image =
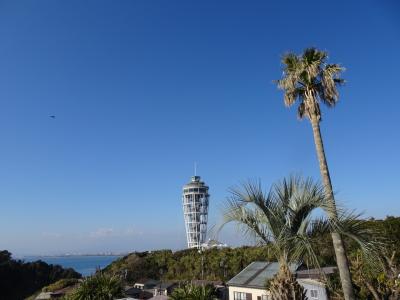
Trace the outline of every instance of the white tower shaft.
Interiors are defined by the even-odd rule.
[[[183,195],[182,199],[185,225],[186,229],[187,241],[188,248],[200,248],[206,239],[208,216],[208,210],[209,200],[208,187],[200,180],[200,176],[193,176],[191,182],[183,187]]]

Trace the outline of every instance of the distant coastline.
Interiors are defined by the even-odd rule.
[[[60,257],[78,257],[89,256],[93,257],[108,256],[116,256],[120,257],[128,255],[130,253],[126,252],[128,253],[113,253],[95,254],[67,254],[43,255],[25,255],[21,256],[22,258],[31,257],[45,257],[43,258],[50,257],[55,257],[53,258]]]
[[[36,261],[41,260],[49,264],[56,265],[60,265],[65,268],[71,268],[78,272],[84,276],[88,276],[95,273],[96,269],[102,269],[114,261],[124,256],[123,255],[117,254],[110,255],[102,254],[65,254],[63,255],[30,256],[26,256],[22,259],[28,262],[32,262]]]

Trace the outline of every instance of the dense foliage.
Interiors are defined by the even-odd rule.
[[[122,283],[119,278],[105,274],[101,272],[99,272],[92,276],[85,279],[73,293],[66,298],[69,300],[112,300],[118,297],[123,297],[123,288]]]
[[[212,285],[198,286],[190,284],[186,284],[174,290],[170,297],[171,300],[215,300],[217,299],[216,295],[216,291]]]
[[[374,229],[374,231],[379,232],[381,240],[384,242],[380,256],[380,269],[371,264],[360,252],[354,242],[349,239],[345,239],[346,248],[348,253],[353,281],[358,299],[400,299],[400,281],[398,277],[400,273],[400,217],[395,217],[389,216],[383,220],[377,220],[371,219],[365,221],[365,225]],[[319,254],[318,257],[322,265],[334,265],[334,251],[327,242],[329,236],[327,233],[325,237],[316,237],[314,247]],[[340,285],[336,277],[330,283],[330,287],[332,295],[340,299],[341,295]]]
[[[47,286],[42,289],[43,292],[54,292],[64,288],[76,285],[80,282],[79,281],[77,278],[63,278]]]
[[[202,260],[200,256],[204,256],[204,279],[210,280],[227,281],[253,261],[270,261],[275,260],[270,246],[266,245],[261,247],[247,247],[216,249],[205,250],[201,255],[196,250],[190,249],[173,252],[169,250],[163,250],[148,252],[134,252],[114,262],[105,269],[105,273],[118,275],[130,284],[143,277],[160,279],[161,275],[163,280],[184,280],[201,279]],[[353,281],[356,285],[357,292],[360,298],[364,299],[373,294],[365,284],[370,282],[373,287],[380,291],[393,294],[397,284],[393,276],[392,268],[388,267],[378,272],[370,272],[366,281],[359,279],[354,266],[358,266],[356,244],[349,239],[345,239],[345,244],[348,251],[352,270]],[[400,253],[395,249],[400,249],[400,217],[388,217],[384,220],[366,220],[366,225],[379,230],[386,241],[385,251],[382,252],[382,256],[386,253],[394,253],[393,260],[393,265],[398,268],[400,264]],[[335,265],[335,255],[329,233],[325,236],[315,236],[313,246],[318,255],[319,265],[324,266]],[[340,283],[334,278],[330,285],[333,290],[333,295],[340,296]],[[392,278],[392,280],[382,280],[385,278]],[[367,268],[364,261],[360,262]]]
[[[10,300],[17,299],[22,299],[32,294],[43,287],[55,282],[63,278],[79,278],[82,276],[72,269],[65,269],[58,265],[50,265],[42,261],[28,262],[28,263],[18,260],[11,259],[11,253],[5,250],[0,251],[0,290],[2,299],[6,299]]]
[[[237,248],[211,249],[200,253],[195,249],[189,249],[173,252],[170,250],[161,250],[149,252],[134,252],[114,262],[105,269],[105,272],[112,274],[117,274],[126,279],[127,282],[131,283],[141,278],[149,278],[160,279],[161,275],[163,280],[190,280],[202,278],[202,257],[203,255],[204,279],[211,280],[226,281],[235,275],[251,262],[258,260],[272,260],[273,258],[269,247],[240,247]]]

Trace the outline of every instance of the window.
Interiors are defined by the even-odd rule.
[[[314,289],[313,289],[311,290],[310,291],[310,295],[312,299],[318,299],[318,291]]]
[[[246,293],[238,292],[234,292],[234,299],[232,300],[246,300]]]
[[[262,295],[262,296],[261,300],[269,300],[269,299],[268,295]]]

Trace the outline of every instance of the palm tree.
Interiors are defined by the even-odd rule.
[[[280,270],[273,280],[268,285],[273,299],[292,300],[305,299],[304,291],[292,275],[293,265],[305,260],[315,266],[319,267],[318,257],[312,246],[316,235],[330,232],[333,228],[346,234],[360,244],[362,249],[368,252],[372,245],[368,239],[368,231],[362,228],[354,216],[339,218],[338,222],[332,223],[325,217],[316,217],[315,210],[320,209],[330,211],[331,207],[326,200],[326,194],[322,185],[314,183],[311,179],[303,179],[299,177],[292,176],[272,186],[268,193],[263,192],[260,184],[248,183],[239,188],[232,189],[224,211],[224,224],[232,222],[236,223],[245,235],[250,235],[271,248],[272,254],[280,264]]]
[[[321,114],[320,103],[323,103],[329,107],[333,107],[337,103],[339,94],[338,93],[337,87],[345,82],[339,77],[344,68],[337,64],[327,64],[328,57],[326,52],[318,50],[314,48],[308,48],[300,55],[289,53],[283,56],[283,78],[277,81],[278,87],[284,91],[284,102],[286,106],[291,106],[298,102],[298,117],[301,118],[305,117],[309,119],[312,126],[316,150],[318,157],[321,174],[330,207],[329,216],[331,220],[336,221],[338,217],[329,171],[324,149],[320,128]],[[331,233],[344,296],[346,300],[355,299],[351,278],[349,266],[342,238],[336,230]]]
[[[76,300],[110,300],[123,296],[123,289],[121,281],[117,277],[113,276],[106,275],[100,272],[90,277],[86,278],[72,295],[67,299]]]
[[[180,287],[174,290],[170,297],[170,299],[175,300],[212,300],[216,299],[215,292],[215,291],[213,287],[209,285],[203,286],[197,286],[190,284],[186,284],[182,287]]]

